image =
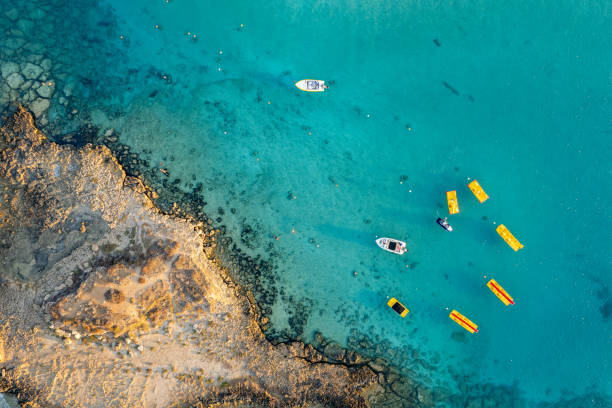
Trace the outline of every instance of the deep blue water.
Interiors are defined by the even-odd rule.
[[[612,271],[612,164],[611,90],[612,32],[609,1],[480,1],[458,2],[418,1],[183,1],[106,0],[117,17],[119,37],[102,39],[126,54],[117,64],[143,71],[154,65],[154,80],[124,82],[94,109],[92,120],[101,127],[118,129],[121,141],[183,181],[186,191],[201,181],[210,211],[216,218],[218,206],[223,208],[223,222],[238,241],[246,223],[257,231],[245,252],[267,256],[273,247],[279,293],[271,318],[274,330],[289,329],[287,310],[295,308],[308,319],[301,337],[307,340],[317,331],[346,345],[355,333],[415,351],[422,362],[411,359],[394,362],[426,383],[457,388],[460,376],[474,382],[515,385],[529,401],[546,401],[591,390],[612,395],[610,275]],[[448,218],[456,231],[447,234],[434,221],[447,213],[445,191],[456,189],[461,212]],[[401,257],[380,251],[373,242],[378,235],[406,240],[410,253]],[[303,94],[292,85],[296,80],[315,77],[333,82],[324,94]],[[517,304],[506,308],[484,285],[493,277],[513,296]],[[448,318],[449,309],[457,309],[479,325],[479,333],[470,335]],[[498,224],[504,223],[526,247],[515,254],[494,231]],[[389,295],[399,298],[412,312],[401,320],[385,304]],[[491,198],[481,205],[465,185],[476,178]],[[111,119],[105,111],[119,107],[125,114]]]

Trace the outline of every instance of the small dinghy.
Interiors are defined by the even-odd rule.
[[[402,255],[408,251],[406,247],[406,243],[401,241],[389,238],[380,238],[375,241],[379,247],[387,251]]]
[[[328,87],[325,83],[325,81],[319,80],[309,79],[305,79],[297,82],[295,84],[297,88],[303,91],[310,92],[321,92],[325,91]]]
[[[447,231],[453,231],[453,229],[447,221],[447,220],[446,216],[443,220],[443,218],[438,218],[437,221],[438,224]]]

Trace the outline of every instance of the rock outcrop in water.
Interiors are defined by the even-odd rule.
[[[0,391],[11,391],[32,406],[89,407],[207,406],[214,403],[238,402],[252,406],[364,406],[378,389],[373,372],[362,364],[330,364],[315,348],[298,343],[271,345],[256,324],[250,302],[238,295],[230,283],[203,250],[203,239],[214,240],[214,236],[202,237],[195,223],[160,215],[147,196],[153,194],[139,180],[128,177],[106,147],[76,147],[48,142],[34,126],[30,113],[21,109],[0,129],[0,299]]]

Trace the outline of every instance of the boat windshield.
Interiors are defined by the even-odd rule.
[[[318,81],[307,81],[307,87],[308,89],[315,90],[319,88],[319,84]]]
[[[392,241],[392,242],[389,243],[388,247],[390,250],[395,251],[397,244],[397,243]]]

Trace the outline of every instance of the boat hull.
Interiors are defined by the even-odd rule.
[[[378,238],[376,241],[377,245],[382,249],[393,253],[401,255],[407,252],[406,243],[401,241],[389,238],[383,237],[385,238]],[[392,242],[399,246],[399,250],[390,248],[390,245]]]
[[[295,86],[299,89],[305,92],[324,92],[325,90],[324,85],[325,87],[325,82],[320,80],[309,79],[305,79],[299,81],[295,83]],[[308,82],[310,81],[315,81],[319,84],[318,85],[316,89],[310,88],[308,86]]]
[[[452,226],[449,225],[448,222],[445,222],[444,219],[438,217],[437,222],[441,227],[447,231],[452,232],[453,230]]]

